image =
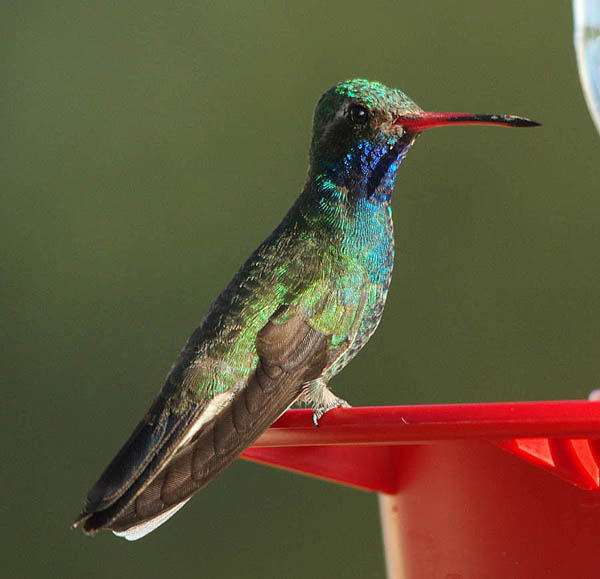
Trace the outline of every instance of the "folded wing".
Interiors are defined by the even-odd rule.
[[[88,496],[86,507],[75,523],[83,522],[86,533],[106,528],[131,540],[140,538],[167,520],[198,490],[207,484],[259,437],[298,397],[304,384],[319,377],[329,362],[331,339],[311,325],[300,309],[282,306],[259,332],[255,341],[259,362],[245,384],[217,395],[205,404],[192,404],[183,410],[168,409],[167,401],[159,396],[146,417],[138,426],[123,448],[107,468]]]

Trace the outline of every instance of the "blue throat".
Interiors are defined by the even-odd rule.
[[[393,264],[393,244],[391,199],[395,181],[400,164],[414,140],[414,135],[381,144],[365,141],[359,141],[340,162],[315,164],[307,194],[300,206],[314,228],[323,231],[327,230],[333,233],[336,244],[343,253],[365,265],[372,283],[388,284]]]
[[[366,200],[379,205],[386,204],[391,201],[393,188],[400,163],[413,143],[414,137],[378,143],[366,140],[359,141],[343,158],[341,162],[324,164],[317,178],[322,184],[329,183],[337,188],[341,187],[347,190],[349,198],[355,201]]]

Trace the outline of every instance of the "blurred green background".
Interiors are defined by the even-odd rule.
[[[180,347],[239,265],[279,221],[303,185],[313,106],[320,94],[338,80],[364,76],[403,89],[425,109],[522,114],[545,124],[535,131],[468,127],[433,131],[421,137],[400,170],[394,202],[397,252],[395,274],[383,322],[365,350],[333,383],[334,390],[355,405],[580,398],[600,383],[600,194],[600,145],[580,92],[572,44],[572,21],[569,3],[468,1],[247,3],[155,2],[5,2],[0,10],[4,64],[1,114],[3,354],[4,394],[1,409],[5,441],[2,480],[3,568],[20,576],[85,577],[381,577],[384,571],[375,496],[243,462],[235,464],[166,525],[136,544],[103,533],[91,539],[68,529],[88,490],[148,407]]]

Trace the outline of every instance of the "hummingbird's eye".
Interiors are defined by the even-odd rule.
[[[350,105],[348,109],[347,114],[349,118],[354,125],[364,125],[368,121],[369,115],[369,111],[363,106],[355,103]]]

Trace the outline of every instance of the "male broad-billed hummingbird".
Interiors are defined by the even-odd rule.
[[[521,117],[424,112],[401,91],[359,78],[338,84],[323,94],[315,110],[307,180],[301,194],[273,233],[256,249],[211,306],[209,312],[184,346],[152,406],[88,495],[86,505],[76,521],[89,534],[105,527],[130,540],[141,538],[171,517],[194,493],[207,484],[247,448],[295,401],[312,405],[315,426],[326,411],[349,404],[328,390],[328,383],[365,345],[380,321],[392,273],[394,246],[391,206],[392,190],[400,163],[422,130],[452,124],[479,124],[526,127],[539,124]]]

